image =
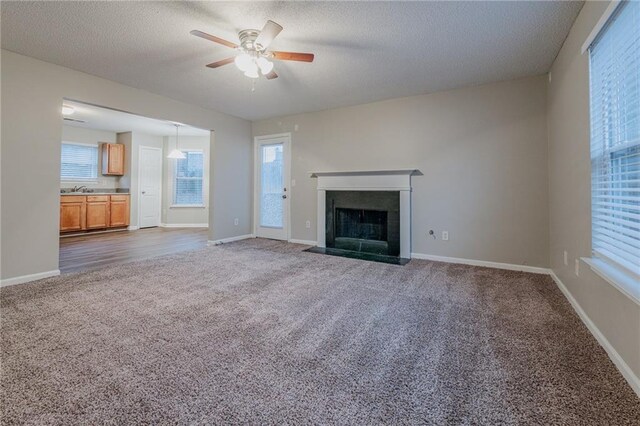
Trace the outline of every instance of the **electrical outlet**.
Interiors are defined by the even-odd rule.
[[[568,266],[568,254],[566,250],[564,252],[564,265],[567,266]]]
[[[575,259],[575,275],[578,276],[579,276],[579,259]]]
[[[308,219],[306,222],[306,228],[309,229],[311,227],[311,223]]]
[[[443,241],[447,241],[449,240],[449,236],[448,231],[442,231],[442,239]]]
[[[239,225],[239,220],[240,219],[236,218],[234,220],[234,225],[237,226]]]

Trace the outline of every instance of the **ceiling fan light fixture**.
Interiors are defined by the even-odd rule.
[[[252,65],[253,64],[253,60],[249,54],[245,53],[241,53],[240,55],[236,56],[234,62],[238,69],[244,72],[248,71],[249,69]]]
[[[251,66],[245,71],[244,75],[247,77],[257,79],[255,78],[259,78],[258,69],[258,65],[254,62],[252,62]]]
[[[273,69],[274,65],[273,63],[269,61],[264,57],[260,57],[257,61],[257,65],[258,65],[262,74],[265,75],[269,74]]]

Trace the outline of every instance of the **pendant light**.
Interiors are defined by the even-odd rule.
[[[176,127],[176,145],[175,149],[172,150],[167,157],[167,158],[174,159],[184,159],[187,157],[186,156],[183,152],[178,149],[179,144],[178,133],[179,126],[178,124],[174,124]]]

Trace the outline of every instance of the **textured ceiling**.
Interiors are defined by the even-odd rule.
[[[550,67],[583,3],[581,2],[268,2],[12,2],[2,1],[2,48],[180,100],[251,120],[357,104],[545,73]],[[235,51],[190,35],[189,30],[198,29],[236,42],[238,29],[261,28],[268,18],[277,22],[285,28],[272,45],[273,49],[316,53],[315,63],[276,62],[277,80],[258,80],[255,92],[251,92],[251,81],[231,65],[213,70],[204,65],[229,56]]]
[[[103,108],[72,101],[64,101],[64,105],[74,107],[74,114],[64,116],[71,119],[85,121],[83,123],[64,120],[63,124],[68,126],[100,130],[104,130],[118,133],[122,132],[135,131],[151,135],[160,136],[173,136],[176,132],[175,125],[171,122],[144,117],[137,115],[105,108]],[[210,131],[189,126],[183,124],[180,128],[180,136],[210,136]]]

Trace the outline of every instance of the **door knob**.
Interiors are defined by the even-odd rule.
[[[146,194],[146,191],[142,191],[142,194]]]

